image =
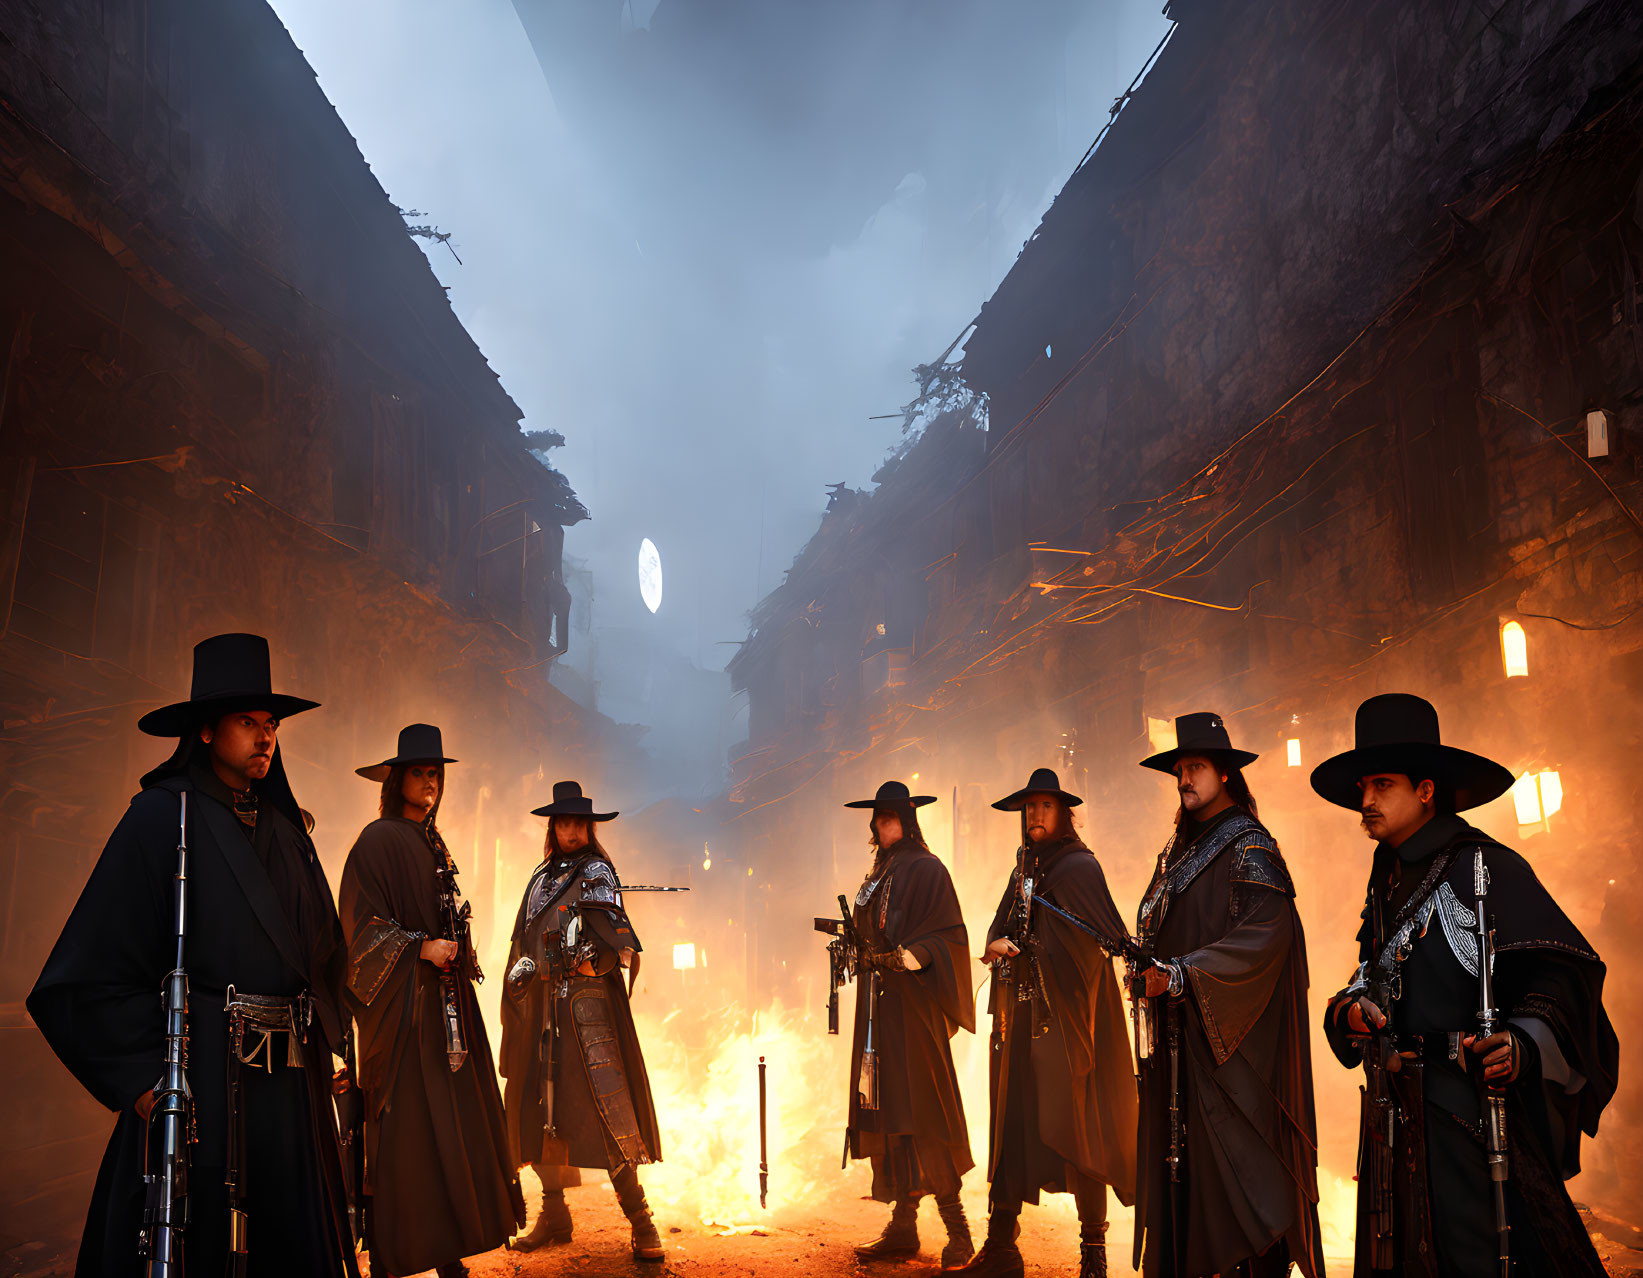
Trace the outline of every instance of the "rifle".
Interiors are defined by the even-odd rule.
[[[340,1141],[347,1154],[347,1163],[349,1198],[348,1207],[351,1229],[357,1248],[370,1249],[367,1238],[368,1220],[368,1198],[365,1188],[365,1102],[357,1066],[354,1032],[350,1027],[344,1037],[344,1061],[350,1087],[337,1099]]]
[[[1144,936],[1140,942],[1127,936],[1112,938],[1089,922],[1043,898],[1037,898],[1036,904],[1091,936],[1110,956],[1124,960],[1128,969],[1137,1066],[1153,1054],[1155,1029],[1151,1001],[1134,987],[1136,974],[1147,967],[1164,967],[1152,954],[1152,939]]]
[[[196,1138],[193,1098],[186,1074],[188,1043],[187,1011],[188,981],[183,962],[187,927],[187,791],[180,794],[179,833],[175,882],[175,962],[163,985],[166,1050],[163,1077],[154,1090],[154,1102],[149,1114],[144,1178],[146,1197],[138,1253],[145,1262],[147,1278],[183,1278],[188,1214],[187,1187],[190,1145]]]
[[[472,943],[470,923],[472,911],[471,902],[458,902],[460,893],[456,883],[456,869],[447,847],[435,827],[431,812],[423,828],[437,859],[436,875],[443,939],[454,941],[459,948],[455,961],[440,971],[442,1015],[449,1068],[454,1073],[462,1067],[468,1053],[462,1036],[464,987],[458,980],[459,973],[476,983],[484,980]]]
[[[828,1033],[835,1035],[839,1033],[839,989],[865,967],[866,947],[852,920],[847,898],[841,893],[837,898],[841,913],[841,918],[814,917],[814,930],[832,937],[827,946],[829,969]]]
[[[1396,1267],[1394,1160],[1397,1108],[1385,1060],[1392,1047],[1393,988],[1387,972],[1366,959],[1346,992],[1354,1002],[1360,996],[1369,998],[1386,1016],[1387,1024],[1378,1030],[1371,1024],[1368,1034],[1347,1036],[1361,1049],[1366,1079],[1361,1091],[1362,1132],[1358,1177],[1367,1182],[1371,1268],[1390,1271]],[[1371,947],[1384,945],[1382,903],[1378,890],[1371,893]]]
[[[1484,1092],[1487,1164],[1492,1185],[1497,1240],[1500,1278],[1509,1278],[1510,1227],[1506,1198],[1506,1188],[1509,1172],[1505,1088],[1485,1084]],[[1492,970],[1494,955],[1494,932],[1486,920],[1485,901],[1490,883],[1490,875],[1484,860],[1483,846],[1474,848],[1473,873],[1477,935],[1480,1008],[1478,1015],[1480,1040],[1497,1033],[1501,1017],[1494,1004]]]

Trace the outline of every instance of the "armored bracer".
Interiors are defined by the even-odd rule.
[[[396,922],[374,915],[355,938],[349,954],[347,987],[362,1004],[370,1005],[404,952],[409,946],[426,938],[426,933],[403,928]]]

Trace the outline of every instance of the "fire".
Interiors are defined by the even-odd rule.
[[[642,1172],[652,1202],[720,1234],[745,1233],[781,1220],[790,1209],[814,1206],[841,1195],[860,1196],[871,1182],[865,1163],[840,1173],[849,1038],[826,1035],[825,1014],[796,1010],[778,1001],[750,1015],[736,1005],[713,1010],[677,1007],[661,1015],[644,1007],[642,994],[633,1009],[661,1127],[664,1161]],[[760,1210],[758,1174],[760,1160],[757,1063],[761,1055],[767,1058],[769,1210]]]

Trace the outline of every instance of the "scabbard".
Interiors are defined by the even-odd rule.
[[[1441,1278],[1433,1225],[1433,1208],[1428,1171],[1424,1065],[1419,1061],[1405,1061],[1399,1070],[1387,1073],[1388,1087],[1396,1108],[1394,1125],[1393,1178],[1400,1227],[1395,1243],[1394,1268],[1405,1278]]]

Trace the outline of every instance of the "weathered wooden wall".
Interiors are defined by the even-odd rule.
[[[1437,702],[1450,735],[1520,771],[1559,768],[1568,797],[1548,830],[1518,829],[1508,800],[1477,813],[1479,823],[1522,846],[1595,944],[1629,963],[1643,915],[1635,754],[1643,738],[1643,340],[1636,285],[1643,265],[1643,12],[1613,0],[1471,6],[1394,0],[1344,7],[1275,1],[1180,5],[1175,39],[1099,150],[1068,184],[963,345],[964,376],[990,399],[989,430],[933,426],[859,503],[830,515],[781,588],[765,601],[732,671],[753,703],[731,827],[767,854],[768,875],[831,899],[819,878],[854,879],[860,833],[834,806],[897,774],[944,800],[930,815],[975,927],[991,912],[1018,830],[984,806],[1041,764],[1061,767],[1090,798],[1085,824],[1124,906],[1132,909],[1168,827],[1174,792],[1134,764],[1148,752],[1149,721],[1215,708],[1262,758],[1250,780],[1295,869],[1311,944],[1317,1006],[1347,978],[1369,849],[1349,816],[1316,800],[1304,780],[1312,764],[1349,743],[1354,706],[1378,690],[1418,690]],[[1609,1000],[1629,1064],[1577,1194],[1619,1207],[1637,1201],[1643,1101],[1625,1028],[1643,1012],[1634,983],[1614,979]],[[1326,1191],[1350,1187],[1355,1082],[1324,1053],[1317,1062]],[[820,829],[851,845],[840,865],[789,864],[774,854]],[[1529,633],[1530,677],[1506,680],[1497,635],[1508,617]],[[1613,416],[1616,457],[1587,462],[1583,416],[1599,407]],[[1301,739],[1304,767],[1283,766],[1288,737]],[[880,646],[900,652],[892,677],[877,667]]]
[[[525,448],[517,408],[498,383],[284,29],[261,0],[0,1],[0,1048],[0,1250],[74,1238],[111,1119],[81,1094],[29,1025],[21,1003],[138,775],[168,751],[134,730],[142,709],[187,693],[191,644],[218,630],[249,629],[270,637],[278,685],[324,703],[286,726],[282,745],[334,885],[353,834],[373,813],[374,789],[351,771],[390,752],[397,727],[418,718],[443,723],[454,765],[446,820],[486,946],[507,938],[497,913],[538,858],[540,831],[528,814],[557,775],[579,775],[595,786],[634,743],[551,688],[547,669],[564,642],[568,597],[560,578],[564,526],[587,516],[566,481]]]

